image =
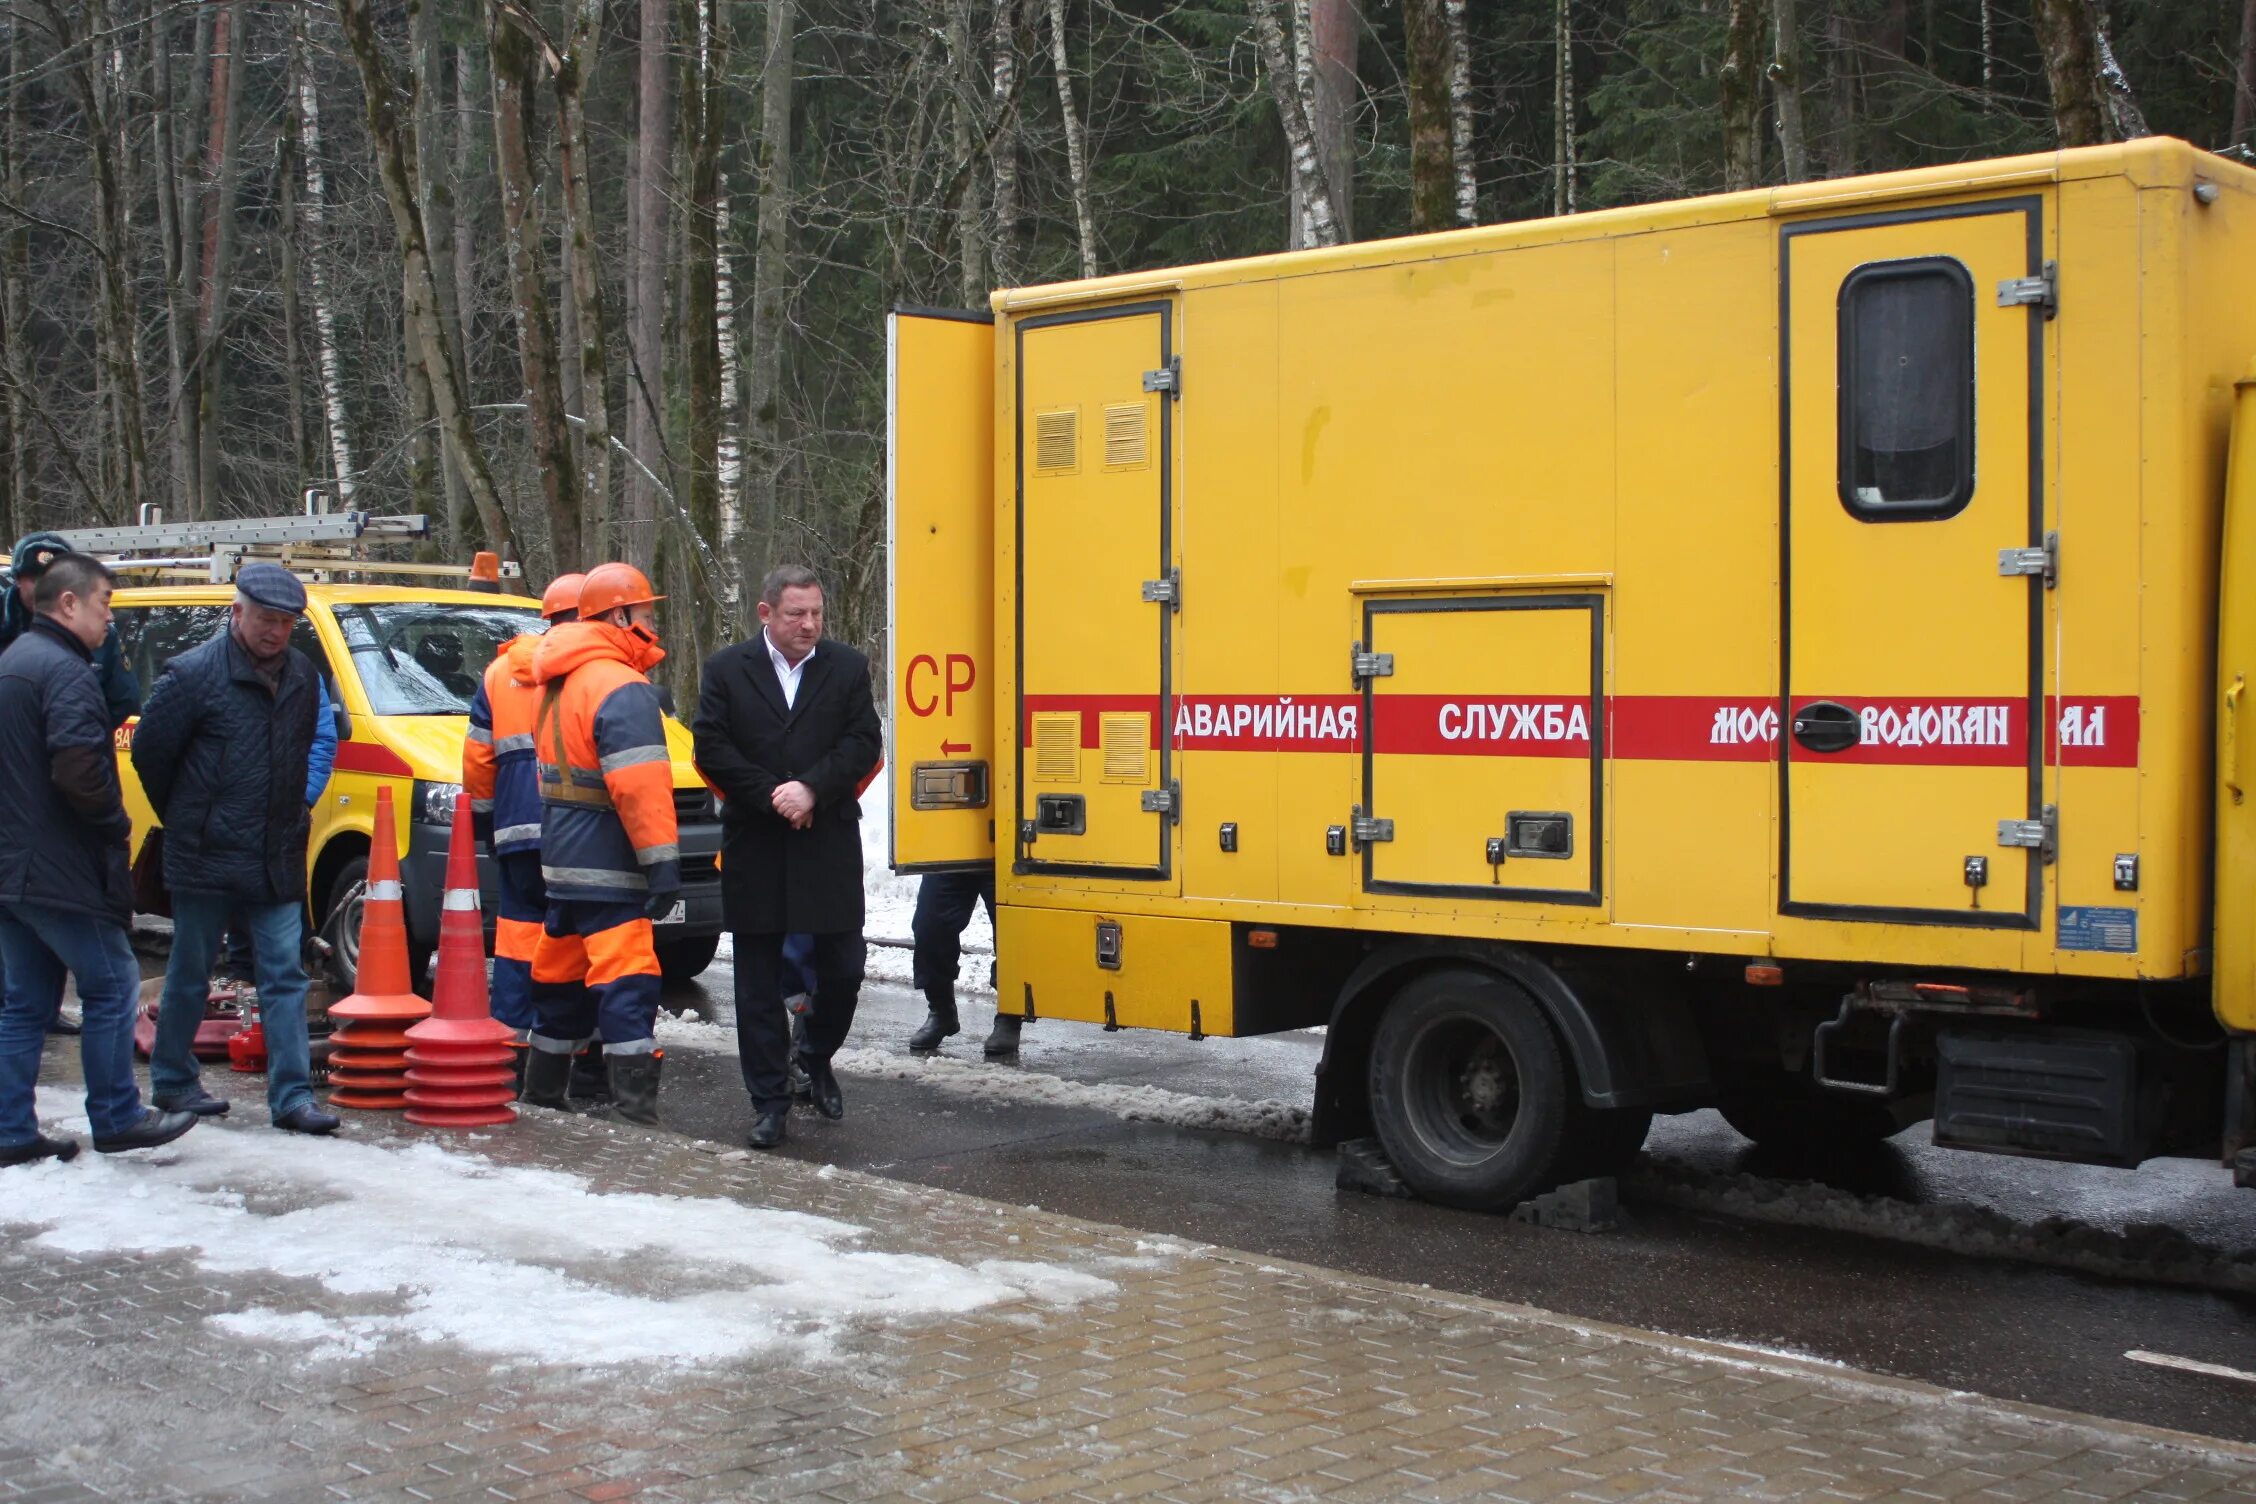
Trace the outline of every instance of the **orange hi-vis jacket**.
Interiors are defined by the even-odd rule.
[[[539,850],[542,829],[542,808],[534,754],[534,729],[541,692],[533,680],[533,656],[542,638],[524,634],[506,643],[488,667],[470,710],[470,725],[464,748],[462,782],[481,831],[497,856]]]
[[[535,726],[535,751],[543,811],[542,872],[550,898],[617,903],[680,889],[680,870],[672,761],[657,693],[645,675],[665,654],[654,641],[602,621],[560,623],[541,638],[533,656],[533,679],[542,688]]]

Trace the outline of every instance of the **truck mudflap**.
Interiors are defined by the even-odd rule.
[[[994,472],[995,348],[990,315],[901,309],[888,316],[888,660],[891,677],[886,776],[890,781],[891,866],[904,873],[992,866],[995,848]]]
[[[1596,1109],[1674,1109],[1704,1104],[1715,1096],[1705,1047],[1689,1005],[1678,998],[1626,998],[1575,986],[1541,958],[1516,947],[1444,940],[1407,940],[1367,956],[1347,980],[1334,1007],[1323,1057],[1317,1068],[1311,1140],[1321,1148],[1368,1131],[1367,1083],[1364,1073],[1378,1019],[1388,999],[1412,976],[1437,965],[1468,964],[1494,973],[1531,995],[1559,1035],[1573,1066],[1583,1105]]]

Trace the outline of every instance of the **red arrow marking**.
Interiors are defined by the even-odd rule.
[[[972,751],[971,744],[961,744],[949,742],[943,742],[940,747],[943,754],[966,753]]]

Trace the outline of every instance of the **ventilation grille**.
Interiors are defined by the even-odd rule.
[[[1036,441],[1035,467],[1039,472],[1064,473],[1078,469],[1078,408],[1039,413],[1035,415]]]
[[[1039,781],[1073,782],[1078,780],[1082,717],[1079,712],[1037,712],[1032,715],[1035,758],[1032,778]]]
[[[1149,459],[1148,432],[1149,404],[1139,403],[1108,406],[1105,410],[1105,467],[1109,470],[1139,469],[1147,467]]]
[[[1143,713],[1104,713],[1100,719],[1100,739],[1102,751],[1102,782],[1143,785],[1148,781],[1147,769],[1150,740],[1150,715]]]

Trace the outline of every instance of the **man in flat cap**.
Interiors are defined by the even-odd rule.
[[[307,598],[301,582],[281,565],[259,562],[241,568],[226,631],[174,659],[157,680],[135,735],[132,758],[152,808],[166,829],[162,871],[174,905],[174,935],[151,1062],[152,1097],[161,1108],[210,1116],[225,1114],[229,1104],[202,1088],[191,1046],[206,1005],[211,968],[232,910],[247,919],[268,1053],[268,1103],[274,1127],[298,1133],[328,1134],[340,1121],[317,1104],[311,1091],[301,948],[309,818],[304,796],[318,713],[317,670],[289,642]]]

